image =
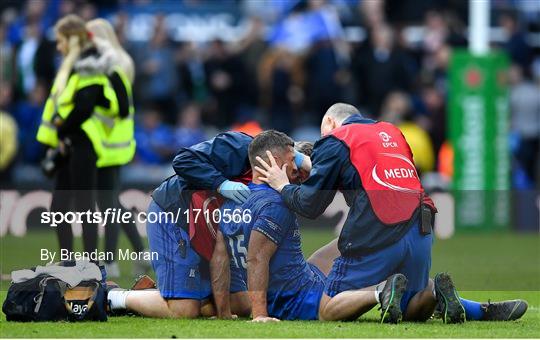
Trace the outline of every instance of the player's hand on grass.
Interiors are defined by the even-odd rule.
[[[237,203],[240,204],[246,201],[246,200],[250,194],[250,189],[244,184],[240,182],[231,181],[227,180],[221,184],[217,190],[221,195],[227,198],[232,200]]]
[[[251,322],[262,323],[273,322],[277,322],[281,321],[279,319],[267,316],[259,316],[254,318],[253,317],[253,321],[252,319]]]
[[[255,166],[255,170],[257,170],[262,176],[257,179],[265,182],[273,188],[279,192],[281,192],[284,186],[289,185],[289,181],[286,170],[287,168],[287,164],[285,164],[280,168],[277,164],[274,157],[270,151],[266,151],[267,154],[270,161],[270,165],[264,161],[261,157],[255,157],[261,166]]]

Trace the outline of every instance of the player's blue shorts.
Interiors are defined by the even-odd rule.
[[[157,286],[163,298],[168,299],[191,299],[202,300],[208,298],[211,294],[211,285],[208,262],[203,259],[191,248],[188,234],[179,226],[170,221],[164,221],[166,217],[162,217],[162,221],[158,221],[154,223],[148,222],[146,227],[150,251],[158,254],[157,259],[152,260],[152,264],[157,280]],[[157,216],[162,213],[162,209],[152,200],[149,206],[147,218],[150,218],[150,214]]]
[[[246,275],[245,270],[241,270],[237,268],[234,268],[232,264],[231,263],[230,282],[230,293],[235,293],[240,292],[247,291],[247,279]]]
[[[324,285],[326,277],[319,268],[309,262],[308,264],[314,275],[311,285],[307,285],[306,291],[300,291],[286,292],[280,291],[269,295],[267,308],[269,315],[284,320],[317,320],[320,302],[324,289]],[[243,291],[247,291],[246,279],[239,273],[231,270],[231,293],[235,293]],[[267,289],[272,290],[272,286]]]
[[[296,291],[290,292],[286,291],[269,294],[268,301],[268,312],[270,316],[283,320],[318,320],[319,307],[325,285],[326,277],[315,265],[308,263],[314,275],[312,279],[308,280],[309,283],[305,285],[302,291]]]
[[[417,222],[399,241],[383,249],[367,255],[358,257],[345,257],[341,256],[336,259],[330,272],[326,283],[325,292],[328,296],[332,297],[343,291],[365,288],[379,283],[385,280],[392,274],[401,273],[408,278],[407,290],[402,299],[401,307],[404,311],[411,298],[418,292],[426,288],[429,278],[431,263],[432,234],[421,235]]]

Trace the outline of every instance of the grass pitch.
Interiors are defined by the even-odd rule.
[[[206,320],[160,320],[137,317],[111,317],[107,323],[6,323],[4,314],[0,314],[0,337],[5,338],[129,338],[270,338],[357,338],[361,337],[378,338],[399,337],[410,338],[519,338],[540,336],[540,237],[536,234],[520,235],[504,233],[500,234],[460,234],[449,240],[438,240],[434,243],[432,274],[442,270],[450,272],[463,297],[480,301],[522,298],[528,301],[529,309],[523,318],[514,322],[468,322],[462,325],[445,325],[439,320],[431,320],[425,324],[407,323],[396,325],[379,325],[378,312],[373,310],[355,322],[308,322],[292,321],[273,324],[253,324],[244,320],[228,321]],[[39,257],[41,247],[54,251],[57,247],[54,233],[34,232],[23,238],[8,236],[0,238],[0,269],[3,274],[9,273],[13,270],[40,264]],[[304,253],[308,255],[333,237],[330,232],[303,230]],[[125,287],[131,284],[130,263],[124,261],[121,265],[123,277],[119,282]],[[3,302],[9,282],[4,280],[0,284],[0,297]],[[121,247],[125,248],[129,246],[126,240],[122,238]]]

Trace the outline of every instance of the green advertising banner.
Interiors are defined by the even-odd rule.
[[[454,169],[453,184],[457,230],[493,230],[507,228],[510,220],[510,152],[508,142],[509,116],[508,101],[508,92],[506,76],[508,67],[508,60],[505,54],[493,52],[482,56],[476,56],[465,50],[455,50],[451,57],[449,73],[448,130],[454,153]]]

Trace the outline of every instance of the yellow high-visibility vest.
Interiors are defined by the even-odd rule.
[[[131,84],[123,71],[118,68],[114,70],[120,77],[128,95],[129,103],[129,113],[127,117],[121,117],[117,114],[113,117],[114,123],[112,128],[105,124],[101,124],[100,134],[102,132],[104,155],[98,159],[97,164],[98,167],[120,166],[129,163],[133,158],[135,154],[136,144],[134,137],[134,110]],[[117,98],[115,103],[118,103]]]
[[[119,117],[119,107],[117,95],[111,85],[107,76],[103,74],[88,75],[72,74],[69,79],[65,89],[61,94],[56,94],[56,85],[53,85],[50,95],[46,102],[42,116],[42,120],[37,135],[38,141],[51,147],[58,147],[58,138],[54,121],[56,115],[65,120],[74,108],[74,96],[77,91],[85,87],[93,85],[101,85],[109,105],[108,107],[95,105],[93,115],[81,125],[81,129],[85,132],[92,143],[97,156],[97,167],[103,167],[127,164],[134,156],[135,151],[133,109],[130,83],[121,71],[117,71],[122,80],[130,98],[130,113],[128,117],[124,118]]]
[[[114,113],[118,111],[118,105],[115,93],[110,87],[108,78],[102,74],[82,75],[74,72],[69,78],[65,88],[63,92],[58,94],[56,84],[53,87],[50,95],[46,102],[42,116],[42,120],[36,137],[38,141],[51,147],[58,147],[58,138],[54,120],[57,114],[63,121],[67,118],[74,108],[74,97],[78,90],[91,85],[101,85],[104,92],[104,96],[108,99],[109,107],[95,106],[93,115],[81,125],[81,129],[86,133],[92,144],[97,155],[98,159],[103,155],[102,136],[99,131],[100,124],[111,124]]]

